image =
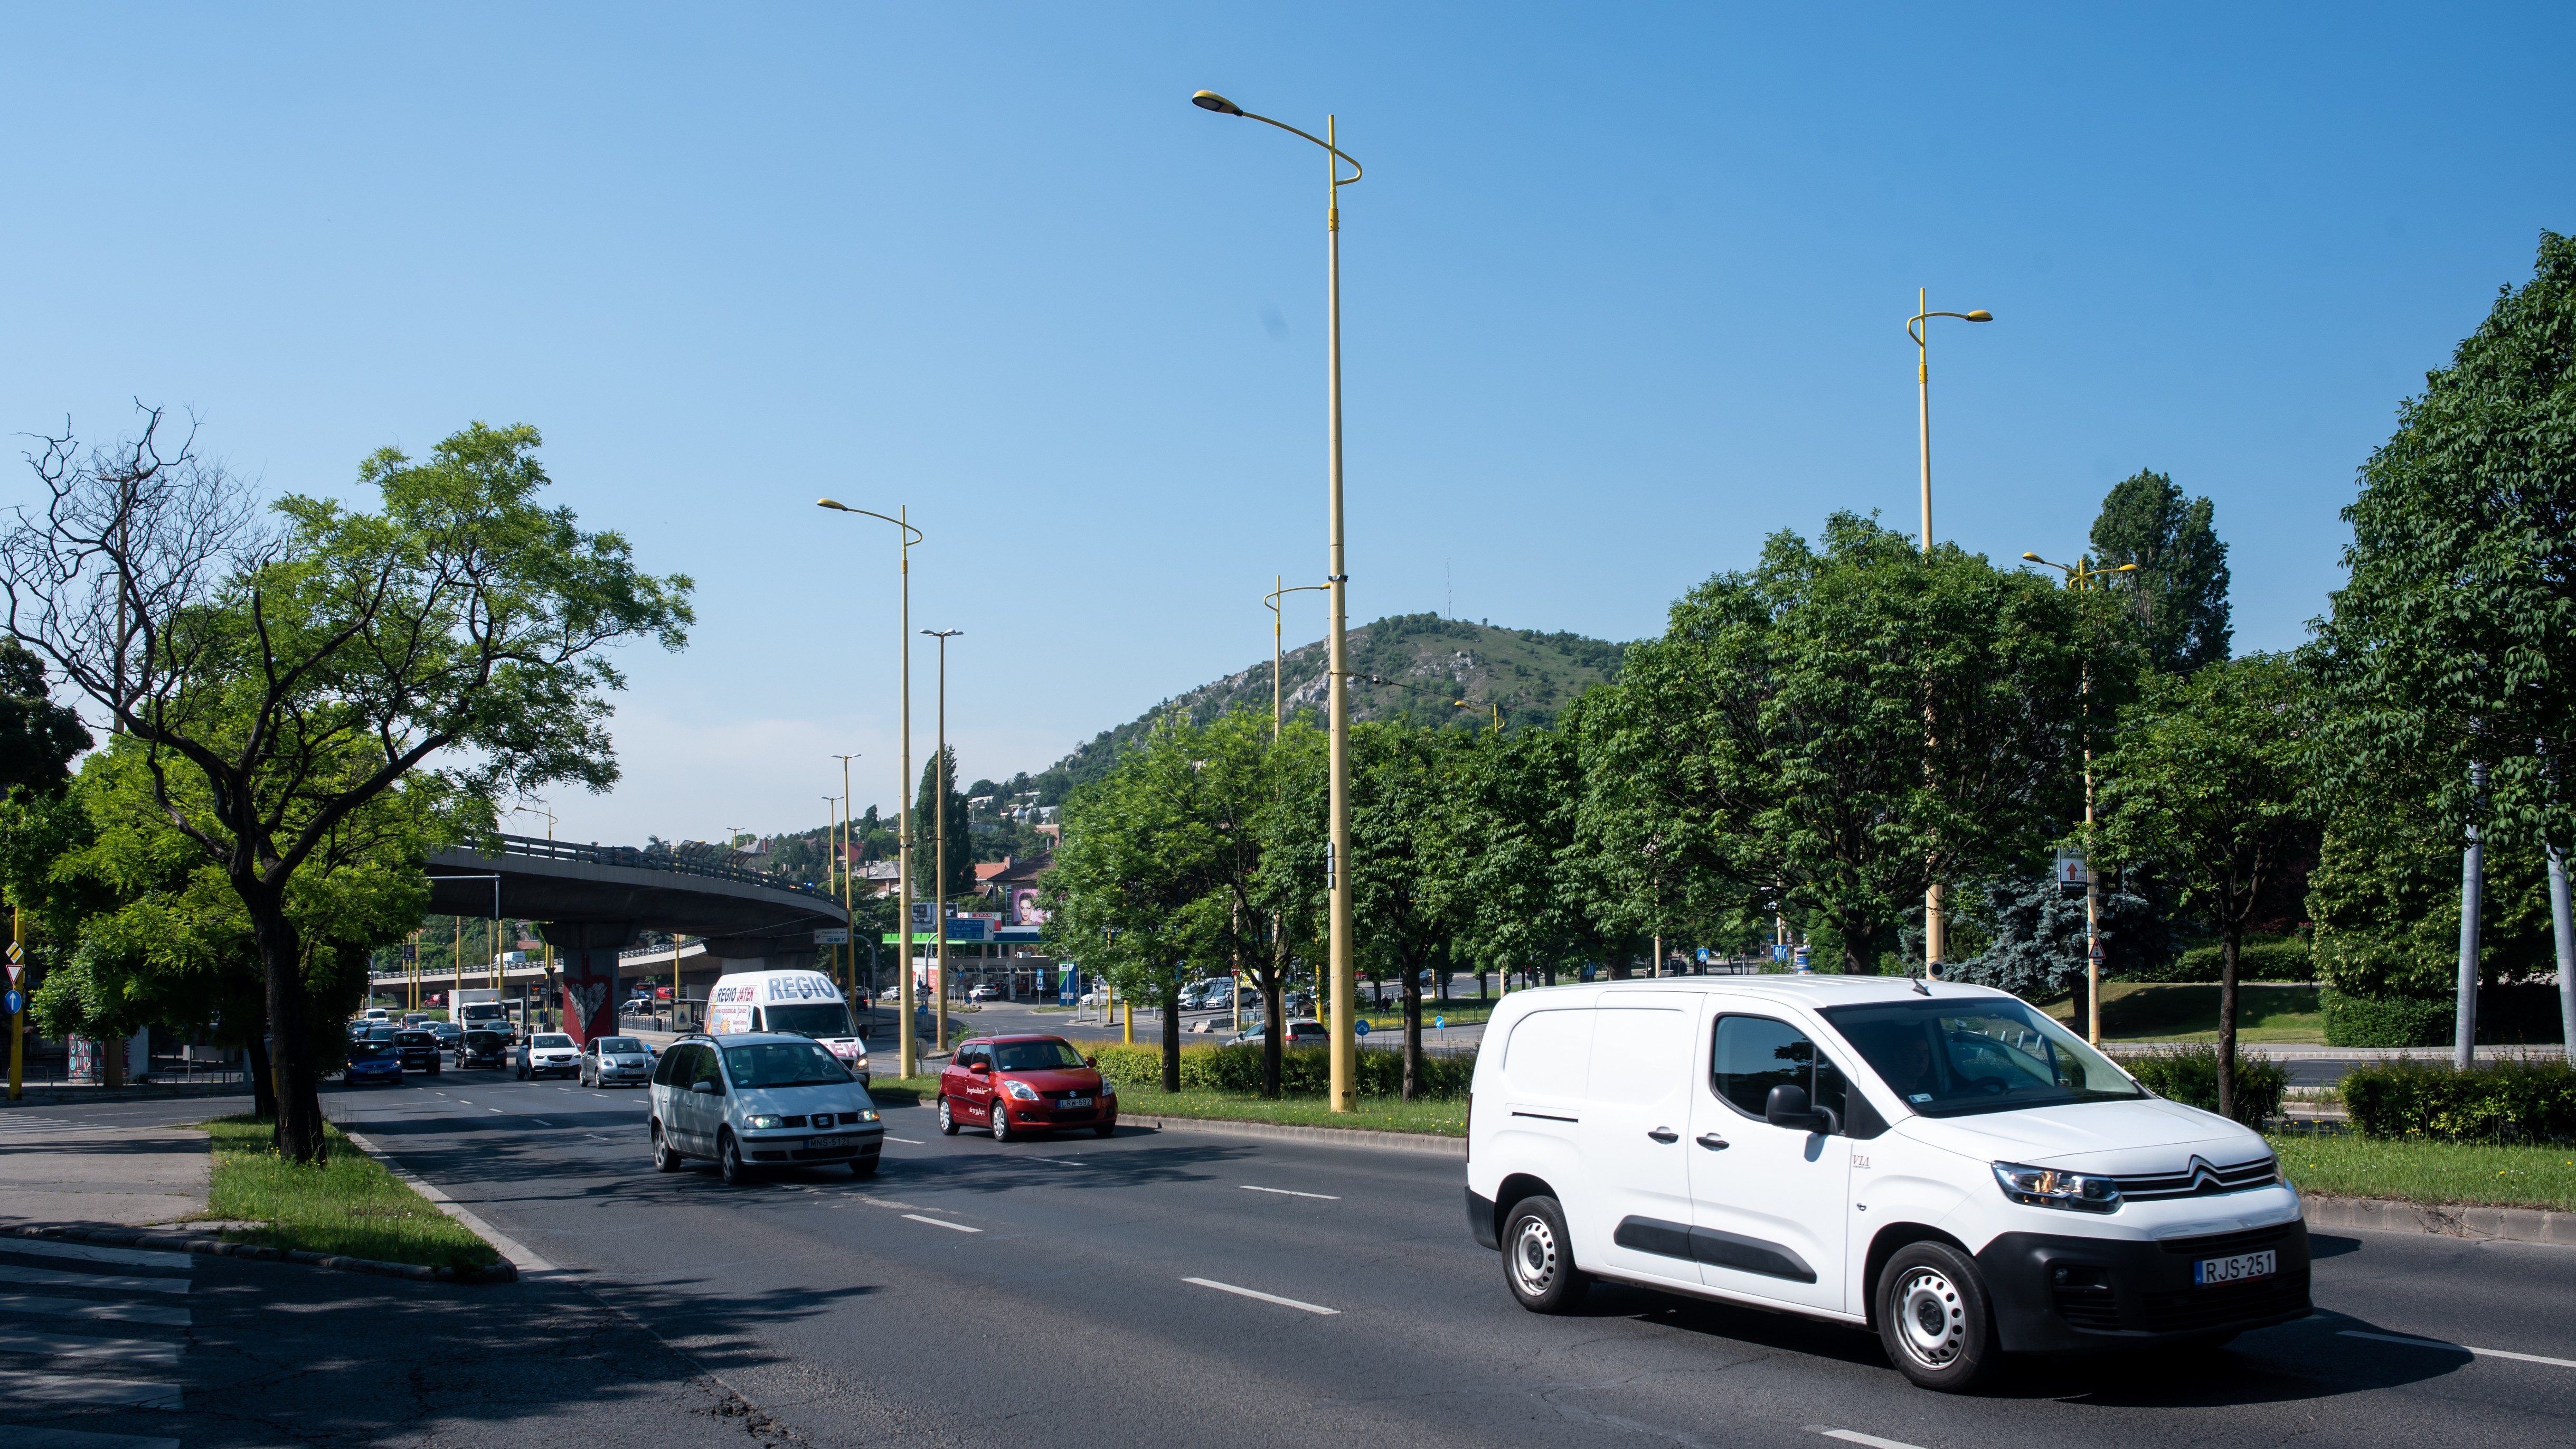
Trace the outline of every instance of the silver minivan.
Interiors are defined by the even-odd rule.
[[[715,1160],[725,1183],[738,1185],[761,1168],[800,1165],[847,1165],[855,1176],[872,1177],[878,1169],[885,1128],[867,1090],[829,1050],[809,1037],[776,1032],[685,1037],[663,1051],[652,1076],[650,1126],[653,1162],[659,1171],[675,1171],[690,1159]]]

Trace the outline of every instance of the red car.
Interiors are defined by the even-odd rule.
[[[1024,1131],[1087,1127],[1103,1138],[1115,1132],[1117,1106],[1114,1088],[1072,1044],[1053,1036],[1030,1035],[978,1038],[961,1043],[941,1075],[937,1107],[940,1131],[951,1136],[967,1125],[986,1125],[997,1142],[1009,1141]]]

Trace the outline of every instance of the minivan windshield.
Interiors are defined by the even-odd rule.
[[[1822,1013],[1897,1096],[1920,1114],[1941,1117],[2071,1103],[2140,1098],[2144,1092],[2105,1057],[2049,1017],[2016,999],[1979,996],[1963,998],[1931,998],[1825,1008]]]
[[[1035,1041],[1008,1041],[993,1043],[994,1066],[1001,1071],[1023,1071],[1082,1067],[1084,1063],[1080,1054],[1068,1043],[1052,1039]]]
[[[850,1074],[824,1048],[807,1041],[762,1043],[723,1049],[725,1067],[736,1089],[762,1089],[837,1084],[852,1081]]]
[[[814,1037],[847,1037],[853,1035],[847,1006],[840,1002],[815,1002],[809,1003],[769,1005],[764,1011],[766,1030]]]

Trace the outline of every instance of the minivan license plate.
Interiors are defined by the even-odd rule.
[[[2273,1249],[2260,1252],[2199,1260],[2195,1266],[2195,1284],[2201,1286],[2212,1286],[2269,1276],[2277,1272],[2277,1254]]]
[[[837,1137],[816,1137],[808,1140],[806,1147],[810,1150],[822,1150],[837,1149],[850,1145],[848,1139]]]

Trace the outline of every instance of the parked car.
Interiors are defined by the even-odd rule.
[[[400,1083],[404,1066],[395,1045],[390,1040],[380,1041],[371,1037],[351,1044],[344,1076],[345,1085],[352,1086],[365,1084]]]
[[[2262,1137],[2232,1120],[2153,1096],[2103,1054],[2021,1000],[1991,988],[1835,976],[1679,977],[1525,990],[1498,1003],[1475,1067],[1469,1117],[1467,1216],[1477,1240],[1502,1252],[1507,1289],[1533,1313],[1574,1312],[1592,1276],[1877,1330],[1889,1360],[1917,1386],[1956,1393],[1984,1380],[2005,1356],[2214,1347],[2241,1332],[2310,1316],[2309,1242],[2299,1199]]]
[[[486,1028],[474,1028],[462,1032],[455,1050],[456,1064],[460,1069],[481,1066],[500,1067],[510,1058],[511,1039],[507,1033]]]
[[[425,1030],[407,1029],[395,1033],[393,1043],[403,1070],[439,1075],[441,1066],[441,1047],[437,1036]]]
[[[568,1034],[556,1032],[536,1032],[517,1050],[516,1073],[519,1080],[528,1080],[552,1074],[575,1075],[579,1069],[579,1052]]]
[[[653,1069],[653,1058],[645,1043],[633,1037],[618,1036],[592,1039],[582,1045],[577,1074],[578,1081],[585,1086],[601,1087],[614,1083],[646,1085]]]
[[[980,1003],[997,999],[998,993],[992,986],[979,984],[971,988],[966,996],[969,1003]]]
[[[885,1130],[868,1092],[823,1044],[801,1034],[763,1033],[692,1037],[675,1043],[661,1055],[648,1092],[653,1163],[659,1171],[675,1171],[690,1159],[714,1159],[726,1184],[740,1184],[761,1168],[797,1165],[846,1165],[856,1177],[870,1177],[878,1170]]]
[[[974,1039],[961,1043],[939,1079],[937,1108],[939,1129],[953,1136],[965,1125],[985,1125],[998,1143],[1011,1140],[1021,1132],[1085,1126],[1104,1138],[1115,1131],[1117,1107],[1115,1088],[1072,1044],[1054,1036],[1020,1035]]]

